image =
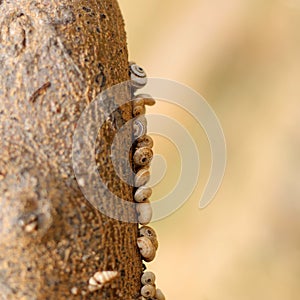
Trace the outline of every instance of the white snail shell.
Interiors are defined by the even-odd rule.
[[[151,240],[156,249],[158,248],[158,244],[157,237],[155,230],[149,226],[142,226],[139,230],[139,234],[140,236],[144,236]]]
[[[133,158],[135,165],[139,166],[143,166],[148,165],[151,161],[153,157],[153,152],[151,148],[143,147],[142,148],[138,148],[135,152],[133,156]]]
[[[139,137],[145,135],[147,132],[147,121],[145,117],[143,116],[138,116],[133,122],[133,133],[135,137]]]
[[[130,63],[129,69],[130,71],[130,77],[132,85],[133,88],[138,89],[142,88],[143,87],[147,84],[147,79],[145,71],[141,67],[134,63]]]
[[[156,289],[155,295],[155,299],[158,300],[165,300],[165,296],[164,295],[160,289]]]
[[[135,102],[140,104],[141,102],[144,106],[145,105],[153,106],[156,102],[155,100],[151,95],[147,94],[138,94],[135,98]]]
[[[146,187],[142,186],[138,188],[135,193],[134,196],[135,201],[140,203],[143,202],[147,201],[150,198],[152,194],[152,189],[150,187]]]
[[[147,299],[154,297],[155,295],[156,290],[154,286],[152,285],[144,285],[141,289],[141,295]]]
[[[150,171],[148,169],[144,168],[143,168],[136,173],[134,181],[135,181],[135,187],[140,187],[146,184],[150,179]]]
[[[96,272],[93,277],[98,283],[103,284],[107,283],[114,279],[118,276],[118,271],[103,271],[101,272]]]
[[[156,250],[154,246],[150,240],[148,238],[144,237],[139,237],[137,240],[137,244],[141,254],[143,258],[146,262],[150,262],[151,261],[155,258],[156,252]]]
[[[142,225],[146,225],[151,222],[152,216],[152,209],[151,205],[149,201],[147,201],[143,203],[138,203],[136,206],[136,210],[138,214],[138,222]]]
[[[149,271],[148,271],[144,273],[141,278],[141,283],[144,285],[153,285],[154,287],[155,283],[156,277],[154,273]]]

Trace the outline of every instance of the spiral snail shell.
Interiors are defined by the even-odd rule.
[[[133,122],[133,133],[135,137],[139,137],[145,135],[147,131],[147,121],[145,117],[143,116],[138,116]]]
[[[151,161],[153,157],[153,152],[151,148],[143,147],[142,148],[138,148],[135,152],[133,156],[134,163],[138,166],[144,166],[148,165]]]
[[[150,240],[148,238],[144,237],[139,237],[137,240],[137,244],[140,251],[140,253],[145,261],[148,262],[152,261],[155,257],[156,253],[156,250],[154,246]]]
[[[149,226],[142,226],[139,230],[139,234],[140,236],[144,236],[151,240],[156,249],[158,248],[158,244],[157,237],[155,230]]]
[[[142,225],[146,225],[151,222],[152,216],[152,209],[151,205],[149,201],[147,201],[143,203],[138,203],[136,206],[136,210],[138,214],[138,222]]]
[[[89,284],[88,288],[90,292],[92,292],[98,290],[102,288],[104,284],[108,283],[114,279],[118,276],[118,271],[104,271],[100,272],[96,272],[89,280]]]
[[[141,295],[147,299],[154,297],[155,295],[156,290],[154,286],[152,285],[147,285],[149,284],[145,285],[141,288]]]
[[[165,300],[165,297],[163,293],[160,289],[156,289],[155,296],[154,298],[157,300]]]
[[[146,111],[145,106],[141,105],[134,105],[133,110],[133,114],[135,117],[145,114]]]
[[[152,194],[152,189],[150,187],[146,187],[142,186],[138,188],[135,193],[134,196],[135,201],[140,203],[143,202],[147,201],[150,198]]]
[[[144,285],[155,285],[156,276],[155,275],[153,272],[148,271],[144,273],[141,278],[141,283]]]
[[[133,88],[135,89],[139,89],[143,87],[147,84],[147,77],[145,72],[142,67],[141,67],[134,63],[130,63],[129,69],[131,82]]]
[[[140,187],[146,184],[150,179],[150,173],[148,169],[144,168],[142,169],[140,169],[136,174],[134,179],[135,187]]]
[[[152,138],[148,135],[142,135],[144,136],[140,136],[137,140],[137,142],[136,147],[139,148],[145,147],[149,148],[153,148],[153,142]]]
[[[107,283],[112,280],[116,278],[118,275],[118,271],[104,271],[100,272],[96,272],[93,277],[98,283],[103,284]]]

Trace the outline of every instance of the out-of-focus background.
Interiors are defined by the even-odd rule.
[[[162,288],[168,299],[213,300],[251,300],[255,299],[290,300],[300,300],[300,201],[300,0],[271,0],[267,1],[245,0],[119,0],[124,17],[128,36],[128,45],[131,59],[142,65],[150,77],[164,77],[187,84],[204,96],[216,113],[222,125],[227,143],[227,168],[223,183],[212,204],[202,210],[198,209],[198,202],[208,176],[210,164],[209,146],[204,134],[200,129],[192,133],[200,149],[201,171],[198,186],[189,201],[179,210],[167,218],[153,224],[159,236],[160,245],[156,260],[147,266],[157,274],[157,286]],[[169,166],[176,164],[176,156],[165,141],[159,137],[155,137],[155,151],[162,152]],[[170,179],[154,187],[154,198],[159,197],[175,183],[167,169],[166,177]],[[153,113],[161,111],[159,105],[148,110]]]

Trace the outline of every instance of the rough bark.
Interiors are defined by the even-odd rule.
[[[136,244],[137,224],[123,223],[101,214],[85,199],[78,186],[72,167],[72,137],[81,113],[101,90],[128,79],[128,61],[123,20],[115,0],[73,0],[0,1],[0,133],[1,137],[0,160],[0,299],[137,299],[139,295],[142,263]],[[132,201],[132,188],[124,183],[115,175],[113,166],[109,158],[111,143],[118,128],[132,117],[131,104],[123,106],[106,121],[97,140],[96,156],[99,173],[111,190],[128,201]],[[88,280],[96,271],[114,270],[120,273],[114,282],[95,292],[88,292]],[[131,144],[131,132],[125,133],[116,144]],[[110,197],[103,192],[105,202],[109,206]]]

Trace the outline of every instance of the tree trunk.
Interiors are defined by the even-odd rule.
[[[7,1],[0,1],[0,132],[1,136],[0,175],[0,299],[135,299],[139,299],[142,261],[136,245],[138,224],[123,223],[103,215],[86,200],[78,186],[72,166],[72,138],[80,115],[93,99],[103,90],[115,84],[129,79],[126,40],[123,21],[116,0],[65,0]],[[133,188],[123,183],[116,175],[110,158],[110,149],[115,134],[122,125],[133,117],[131,104],[121,106],[105,123],[96,143],[96,160],[100,175],[112,192],[129,201],[133,201]],[[98,271],[117,271],[117,278],[96,291],[88,291],[88,280]],[[130,148],[131,132],[125,132],[116,145],[124,144]],[[103,191],[105,202],[109,205],[111,196]]]

